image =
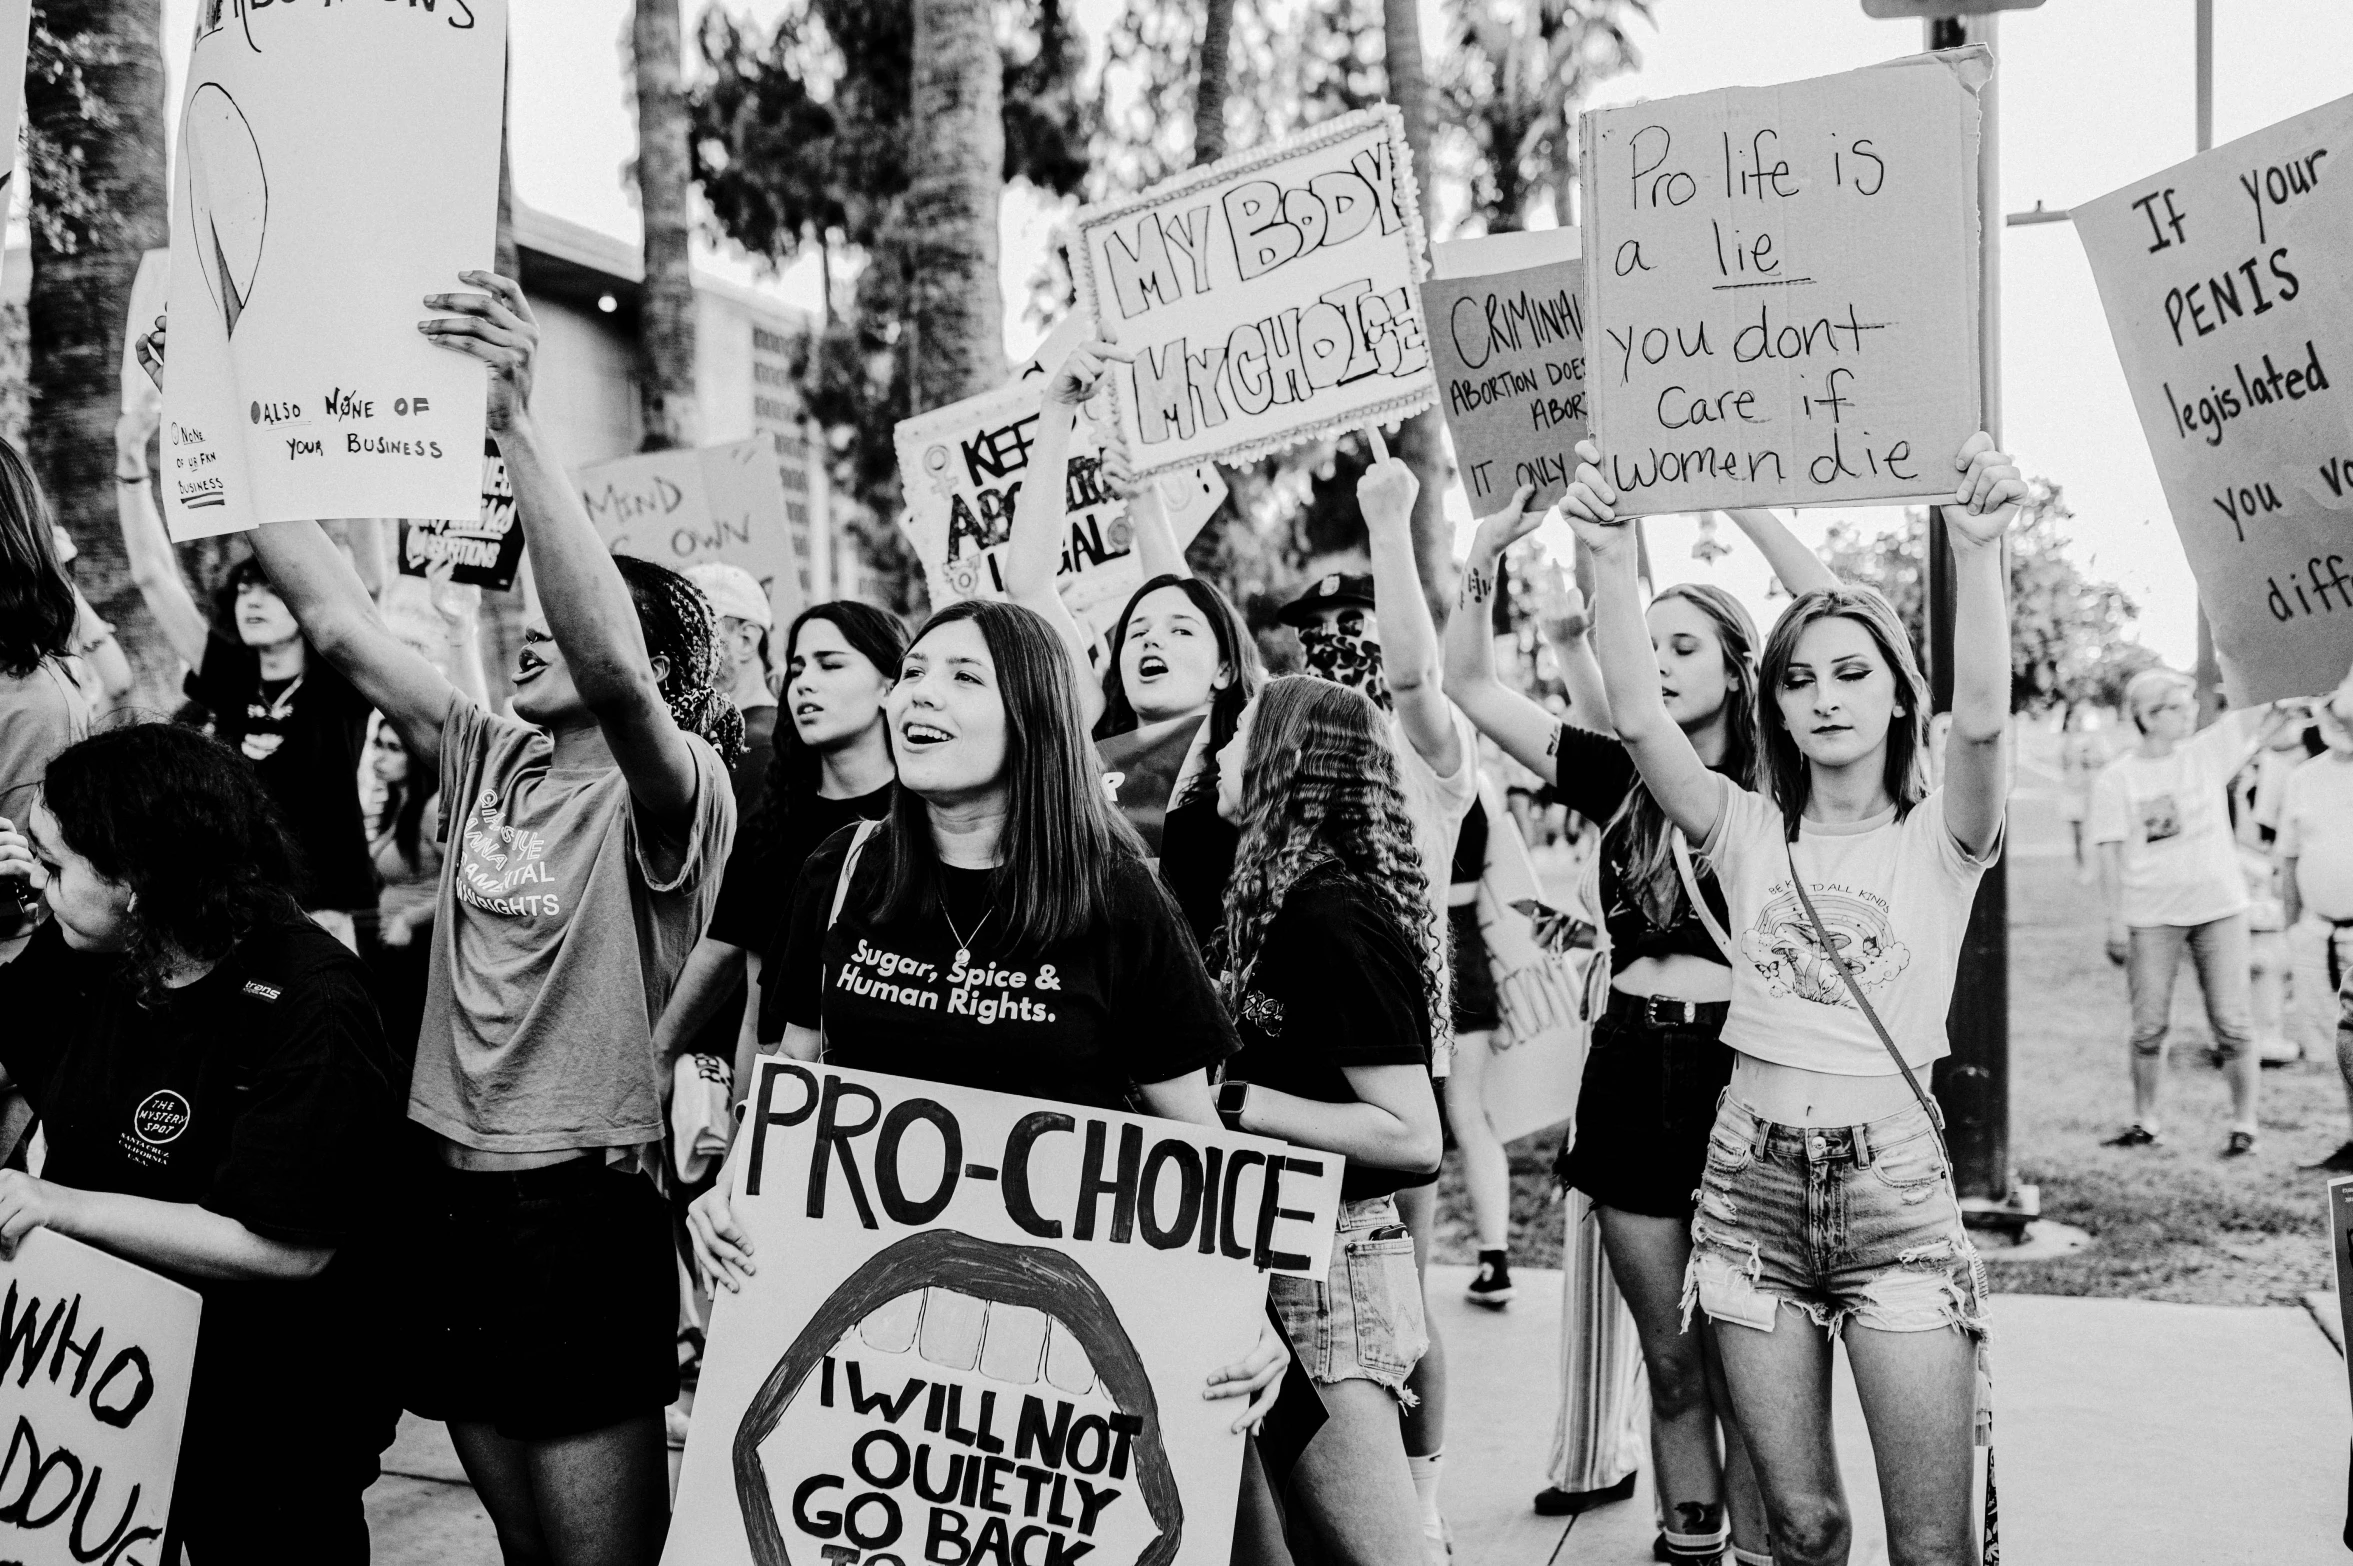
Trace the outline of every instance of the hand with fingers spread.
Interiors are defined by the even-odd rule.
[[[1580,463],[1559,507],[1578,539],[1599,557],[1609,557],[1634,546],[1634,532],[1614,511],[1620,494],[1605,479],[1600,469],[1601,455],[1597,444],[1588,438],[1576,447]]]
[[[459,274],[461,281],[486,291],[481,293],[441,293],[424,296],[426,307],[453,313],[420,321],[419,330],[435,343],[483,362],[490,370],[487,422],[492,432],[504,432],[527,413],[540,329],[518,283],[492,272],[468,270]]]
[[[1135,355],[1132,349],[1098,339],[1082,343],[1050,374],[1044,396],[1045,405],[1071,410],[1082,407],[1094,397],[1103,377],[1114,363],[1131,363]]]
[[[1497,511],[1477,521],[1471,551],[1472,562],[1492,565],[1514,544],[1531,533],[1542,523],[1548,511],[1529,512],[1529,504],[1535,492],[1535,485],[1523,483],[1517,487],[1507,503]]]
[[[1573,583],[1564,586],[1556,601],[1546,603],[1538,613],[1539,631],[1548,643],[1560,646],[1586,636],[1590,625],[1586,602],[1581,590]]]
[[[1262,1322],[1258,1339],[1249,1356],[1211,1374],[1203,1397],[1210,1400],[1247,1397],[1251,1400],[1230,1428],[1235,1433],[1255,1432],[1278,1399],[1283,1375],[1291,1359],[1287,1342],[1271,1322]]]
[[[2019,504],[2028,496],[2028,487],[2012,457],[1996,448],[1990,435],[1981,431],[1969,438],[1956,455],[1953,466],[1963,474],[1955,489],[1956,502],[1942,505],[1943,518],[1957,546],[1980,547],[1996,542],[2014,519]]]

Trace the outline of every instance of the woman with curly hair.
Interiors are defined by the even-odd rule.
[[[606,550],[529,406],[539,330],[519,285],[494,273],[466,271],[467,292],[426,295],[425,339],[486,366],[487,420],[513,481],[541,612],[525,624],[510,719],[487,712],[387,627],[348,561],[314,522],[279,522],[253,532],[255,554],[312,644],[393,722],[419,765],[438,768],[449,828],[409,1110],[432,1159],[404,1188],[401,1367],[409,1408],[444,1422],[510,1560],[629,1566],[658,1557],[669,1515],[663,1410],[678,1396],[677,1279],[668,1208],[651,1177],[663,1132],[663,1074],[652,1032],[679,971],[708,919],[736,822],[727,765],[742,743],[742,717],[720,691],[712,614],[700,591],[675,571]],[[160,366],[160,331],[141,356]]]
[[[1242,833],[1225,905],[1226,960],[1221,988],[1243,1047],[1229,1062],[1219,1110],[1233,1128],[1345,1156],[1338,1238],[1328,1281],[1276,1276],[1271,1297],[1331,1416],[1293,1468],[1290,1484],[1305,1519],[1331,1557],[1374,1566],[1419,1566],[1423,1533],[1399,1422],[1409,1376],[1428,1343],[1412,1240],[1399,1218],[1395,1192],[1432,1177],[1442,1157],[1442,1131],[1428,1063],[1446,1024],[1443,953],[1382,713],[1361,693],[1315,676],[1274,679],[1249,706],[1220,760],[1220,808]]]
[[[203,1308],[171,1518],[158,1558],[207,1561],[365,1563],[370,1545],[361,1502],[398,1411],[376,1357],[350,1351],[381,1331],[371,1300],[385,1179],[400,1128],[399,1066],[379,1027],[362,962],[298,908],[293,849],[262,784],[234,751],[187,730],[152,722],[103,732],[56,755],[26,816],[0,822],[0,927],[39,920],[22,954],[0,968],[0,1059],[41,1113],[49,1152],[40,1178],[0,1169],[0,1255],[12,1255],[31,1230],[46,1227],[158,1271],[200,1292]]]

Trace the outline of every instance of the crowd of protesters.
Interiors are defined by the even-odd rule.
[[[1599,828],[1586,899],[1607,946],[1577,1118],[1558,1172],[1591,1203],[1648,1370],[1662,1560],[1840,1561],[1849,1529],[1826,1408],[1832,1344],[1844,1339],[1871,1425],[1898,1559],[1959,1560],[1967,1543],[1984,1288],[1919,1073],[1945,1052],[1943,1020],[1974,886],[2003,843],[2007,676],[1998,542],[2023,485],[1983,435],[1954,455],[1948,518],[1962,649],[1940,787],[1929,788],[1926,689],[1900,622],[1871,590],[1840,585],[1766,513],[1737,516],[1797,598],[1766,637],[1725,593],[1682,587],[1641,602],[1633,541],[1590,447],[1562,506],[1595,565],[1591,618],[1557,630],[1569,721],[1499,677],[1491,631],[1503,553],[1537,523],[1525,490],[1481,525],[1443,636],[1413,563],[1414,473],[1378,444],[1358,489],[1370,569],[1319,574],[1284,611],[1306,672],[1271,678],[1236,606],[1189,571],[1149,487],[1130,494],[1143,582],[1099,646],[1054,591],[1064,487],[1032,485],[1013,522],[1002,601],[948,604],[913,630],[871,604],[821,602],[778,631],[758,582],[727,566],[684,575],[603,548],[529,405],[538,327],[513,281],[475,272],[425,300],[427,338],[484,365],[535,598],[503,712],[487,704],[458,601],[402,625],[319,523],[266,525],[208,613],[186,586],[147,488],[148,429],[126,419],[116,468],[131,572],[211,728],[96,716],[129,687],[110,637],[74,591],[31,474],[0,444],[0,1070],[0,1248],[48,1226],[189,1282],[207,1302],[167,1554],[200,1562],[365,1561],[364,1492],[401,1408],[445,1424],[510,1562],[652,1562],[669,1525],[666,1447],[706,1288],[736,1289],[761,1265],[727,1201],[734,1102],[761,1052],[1268,1134],[1345,1160],[1332,1275],[1274,1280],[1269,1318],[1204,1388],[1253,1429],[1304,1374],[1325,1422],[1282,1472],[1246,1460],[1235,1558],[1442,1564],[1446,1373],[1424,1292],[1449,1120],[1488,1187],[1476,1303],[1511,1299],[1500,1155],[1477,1086],[1504,1018],[1464,887],[1541,800]],[[2137,761],[2101,773],[2088,810],[2146,1011],[2135,1062],[2162,1042],[2161,990],[2186,945],[2208,975],[2218,1041],[2244,1054],[2243,1008],[2217,976],[2245,954],[2243,904],[2191,896],[2151,854],[2160,799],[2200,833],[2255,731],[2192,738],[2152,686]],[[1053,965],[1062,1001],[1038,1017],[988,1029],[825,981],[858,943],[936,965]],[[2325,719],[2332,771],[2295,773],[2278,816],[2292,911],[2351,930],[2345,725]],[[1050,372],[1032,466],[1057,472],[1115,346],[1091,343]],[[1163,795],[1126,798],[1111,760],[1149,739],[1182,755]],[[1812,1242],[1808,1206],[1834,1187],[1853,1238],[1834,1268]],[[1482,739],[1533,776],[1481,804]],[[162,1143],[134,1132],[165,1097],[188,1128]],[[1553,1490],[1538,1507],[1571,1511],[1609,1496]],[[161,325],[140,356],[165,374]]]

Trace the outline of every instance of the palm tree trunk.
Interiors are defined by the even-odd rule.
[[[1439,415],[1434,407],[1403,422],[1396,454],[1414,470],[1421,484],[1412,524],[1417,567],[1435,621],[1443,628],[1450,606],[1453,569],[1453,530],[1444,513],[1444,490],[1449,478]],[[1400,108],[1419,186],[1425,232],[1433,218],[1432,114],[1431,89],[1423,60],[1417,0],[1383,0],[1385,53],[1390,101]]]
[[[1005,375],[998,245],[999,211],[1003,184],[1002,65],[991,0],[914,0],[911,179],[901,213],[913,327],[912,406],[920,413],[995,387]]]
[[[131,287],[144,251],[168,242],[169,202],[166,180],[166,79],[159,46],[160,0],[39,0],[32,25],[47,34],[66,69],[27,71],[24,108],[28,137],[48,149],[33,156],[31,244],[33,268],[27,311],[31,414],[28,443],[35,471],[80,552],[75,571],[83,592],[116,629],[138,675],[134,704],[167,711],[177,704],[177,667],[128,575],[113,492],[114,428],[122,406],[120,373]]]
[[[632,37],[639,134],[637,173],[643,222],[644,289],[637,332],[641,365],[642,451],[699,444],[700,422],[696,396],[696,305],[689,254],[689,129],[682,82],[679,0],[635,0]]]
[[[1194,121],[1194,164],[1203,166],[1225,157],[1227,142],[1224,112],[1229,88],[1233,0],[1205,0],[1199,54]]]

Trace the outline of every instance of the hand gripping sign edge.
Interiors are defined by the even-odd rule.
[[[747,1546],[756,1566],[793,1566],[759,1453],[809,1376],[843,1335],[876,1309],[906,1293],[940,1285],[993,1301],[1034,1308],[1060,1320],[1077,1340],[1120,1409],[1144,1421],[1135,1445],[1138,1490],[1159,1533],[1137,1558],[1136,1566],[1165,1566],[1174,1559],[1182,1539],[1183,1503],[1164,1447],[1152,1381],[1107,1295],[1077,1260],[1056,1250],[991,1242],[955,1230],[933,1229],[910,1236],[873,1255],[819,1306],[746,1407],[732,1446],[732,1462]]]

